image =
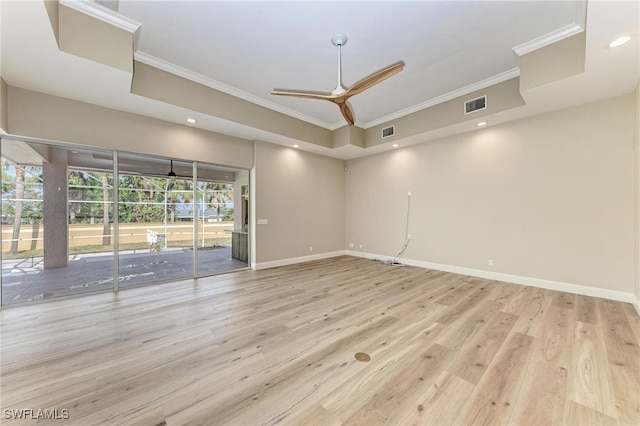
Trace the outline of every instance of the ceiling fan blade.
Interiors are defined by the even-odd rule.
[[[336,96],[329,94],[316,93],[308,92],[295,92],[285,91],[273,90],[271,93],[272,95],[287,96],[304,98],[315,99],[322,99],[332,101],[336,98]]]
[[[367,89],[398,73],[403,70],[404,64],[400,62],[363,79],[357,82],[348,89],[341,97],[347,97],[355,95],[362,92]]]
[[[344,34],[335,34],[331,40],[332,44],[338,48],[338,80],[336,88],[330,94],[314,92],[299,92],[278,90],[274,89],[271,93],[273,95],[325,100],[335,103],[338,105],[342,114],[349,126],[353,126],[355,123],[353,112],[347,103],[347,99],[352,96],[358,94],[371,87],[396,74],[403,70],[404,62],[400,62],[393,65],[371,75],[357,82],[347,90],[342,85],[341,70],[341,48],[347,41],[347,36]]]
[[[337,103],[343,116],[347,122],[349,126],[353,126],[355,122],[353,114],[350,108],[347,104],[346,101],[344,102]]]

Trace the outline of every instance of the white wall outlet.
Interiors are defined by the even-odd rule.
[[[412,195],[411,191],[408,191],[408,196],[410,197]]]
[[[359,249],[362,249],[363,248],[363,244],[359,244]]]
[[[257,219],[257,224],[260,225],[267,225],[268,223],[268,219]]]
[[[313,251],[313,247],[311,246],[309,246],[309,251],[312,252]]]
[[[407,237],[409,239],[413,238],[412,237],[411,234],[408,234]]]
[[[354,248],[354,243],[350,243],[348,244],[349,248]]]
[[[494,265],[494,260],[492,259],[488,259],[487,265],[490,267],[493,267]]]

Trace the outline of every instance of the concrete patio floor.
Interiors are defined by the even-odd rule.
[[[42,269],[43,258],[14,259],[2,261],[2,304],[6,305],[109,289],[113,289],[113,254],[90,254],[71,257],[68,265],[64,267]],[[170,249],[158,252],[121,252],[119,258],[119,289],[137,285],[189,278],[193,277],[193,249]],[[207,276],[248,267],[247,263],[232,259],[230,247],[217,247],[198,250],[198,276]]]

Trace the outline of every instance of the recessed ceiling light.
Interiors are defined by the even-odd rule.
[[[298,144],[294,144],[293,147],[295,148],[299,148],[299,145]]]
[[[196,120],[192,118],[187,118],[186,120],[187,122],[192,124],[197,122],[196,121]]]
[[[485,121],[477,123],[478,128],[479,127],[482,127],[487,125],[487,122],[483,122]]]
[[[631,38],[630,36],[624,36],[616,39],[609,44],[609,47],[617,47],[622,45],[628,42]]]
[[[394,148],[398,148],[399,146],[400,145],[396,143],[391,146]]]

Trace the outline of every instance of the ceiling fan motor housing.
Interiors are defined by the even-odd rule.
[[[334,46],[343,46],[347,43],[348,39],[347,35],[340,33],[339,33],[332,36],[331,41]]]

